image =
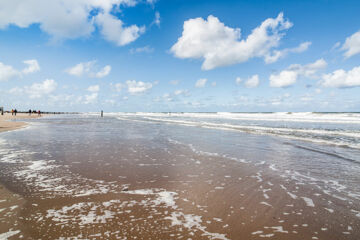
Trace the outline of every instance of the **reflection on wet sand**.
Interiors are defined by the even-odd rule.
[[[281,144],[270,138],[265,139],[259,136],[257,141],[267,141],[271,148],[264,148],[265,143],[251,155],[244,149],[238,149],[234,146],[226,153],[216,150],[228,147],[227,140],[240,144],[241,140],[251,143],[246,134],[240,135],[229,133],[224,135],[215,130],[147,124],[136,122],[121,121],[110,118],[101,120],[89,117],[76,119],[77,125],[70,118],[43,120],[33,127],[13,133],[1,135],[0,161],[1,167],[0,180],[14,193],[0,199],[1,237],[32,239],[228,239],[257,239],[261,238],[284,239],[358,239],[360,235],[360,196],[335,180],[331,181],[307,174],[300,169],[285,169],[271,160],[272,147]],[[308,154],[294,147],[288,154],[293,153],[300,159]],[[40,132],[44,138],[33,138]],[[217,144],[205,140],[213,139]]]

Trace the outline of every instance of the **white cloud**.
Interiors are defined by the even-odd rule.
[[[95,31],[95,24],[97,24],[103,29],[102,33],[106,39],[115,42],[119,45],[123,45],[129,43],[137,38],[137,27],[134,25],[124,29],[122,21],[109,13],[119,10],[121,6],[133,6],[138,2],[135,0],[104,0],[100,1],[96,0],[29,0],[25,1],[17,0],[2,0],[0,3],[0,28],[4,29],[10,25],[14,25],[22,28],[26,28],[33,24],[39,24],[40,29],[52,36],[55,40],[68,39],[73,39],[81,37],[88,37]],[[113,27],[113,35],[109,34],[108,27]],[[98,13],[94,16],[95,9]],[[129,35],[134,36],[129,38]],[[121,39],[120,41],[116,37]]]
[[[153,22],[153,24],[158,25],[156,26],[160,27],[161,20],[160,19],[160,13],[159,12],[155,12],[155,18]]]
[[[141,94],[146,92],[152,88],[153,86],[153,84],[152,83],[139,81],[138,82],[134,80],[127,80],[126,83],[128,88],[128,92],[133,95],[136,94]]]
[[[124,27],[122,21],[114,16],[108,13],[99,13],[95,18],[95,22],[100,26],[100,30],[105,39],[116,44],[118,46],[122,46],[130,43],[136,40],[141,34],[145,32],[145,27],[139,27],[135,25],[132,25],[128,27]]]
[[[248,35],[246,39],[240,39],[241,35],[239,28],[231,28],[226,26],[215,17],[211,15],[206,19],[200,18],[190,19],[184,22],[182,35],[172,47],[171,51],[177,58],[187,58],[204,59],[201,69],[208,70],[222,66],[245,62],[252,58],[257,57],[267,59],[271,58],[273,49],[279,45],[280,40],[284,34],[284,30],[289,29],[293,24],[284,18],[282,12],[275,18],[269,18],[264,21]],[[294,52],[298,52],[302,51],[308,47],[309,43],[304,43],[297,48],[290,51]]]
[[[180,95],[185,96],[189,96],[190,94],[188,90],[179,90],[181,89],[174,91],[174,95],[179,96]]]
[[[298,76],[298,72],[296,71],[288,70],[284,70],[277,74],[271,74],[270,77],[270,86],[273,87],[287,87],[292,85],[295,84]]]
[[[359,66],[347,71],[340,69],[328,74],[325,74],[322,76],[321,85],[325,87],[337,87],[341,88],[348,87],[356,87],[360,86],[360,66]]]
[[[239,77],[238,76],[235,80],[236,84],[239,85],[242,81],[243,80]]]
[[[195,83],[195,87],[200,88],[206,87],[205,86],[207,82],[207,79],[203,78],[196,81],[198,82]]]
[[[215,81],[211,83],[211,86],[215,87],[217,84]]]
[[[162,97],[163,100],[169,102],[173,101],[174,100],[169,93],[165,93]]]
[[[25,87],[25,91],[28,93],[30,98],[40,98],[46,95],[48,95],[56,90],[57,86],[57,83],[52,79],[47,79],[40,83],[35,83],[33,84],[29,87]]]
[[[159,0],[147,0],[145,1],[149,4],[154,4]]]
[[[90,62],[86,63],[80,63],[66,70],[65,70],[68,74],[79,77],[83,75],[84,71],[85,73],[89,67],[88,66],[88,65]]]
[[[31,60],[26,60],[22,62],[27,65],[22,71],[18,70],[13,67],[9,65],[6,65],[0,62],[0,82],[2,81],[6,81],[13,78],[17,77],[21,77],[24,75],[37,72],[40,71],[40,67],[37,61],[38,60],[33,59]]]
[[[95,77],[98,78],[102,78],[106,76],[110,73],[111,69],[111,66],[110,65],[106,65],[105,67],[100,70],[100,71],[95,73]]]
[[[28,60],[22,61],[27,65],[28,65],[27,67],[22,70],[22,73],[26,74],[33,73],[40,71],[40,67],[36,59],[30,59],[32,60]]]
[[[100,89],[99,85],[92,85],[88,87],[87,90],[91,92],[98,92]]]
[[[343,50],[345,51],[344,55],[347,59],[348,58],[360,53],[360,31],[358,31],[346,39],[345,43],[343,44],[342,49]]]
[[[84,104],[88,104],[96,102],[98,97],[98,93],[96,92],[92,93],[88,95],[85,95]]]
[[[6,81],[10,79],[15,77],[20,76],[20,73],[15,69],[11,66],[10,65],[6,65],[0,62],[0,82],[2,81]]]
[[[304,76],[310,78],[317,78],[316,74],[319,70],[324,69],[327,65],[326,61],[324,59],[320,59],[312,63],[304,65],[296,64],[291,65],[285,70],[284,70],[277,74],[271,74],[269,78],[270,80],[270,86],[273,87],[288,87],[296,83],[298,77],[300,76]]]
[[[136,48],[134,49],[135,48],[130,49],[130,53],[132,54],[139,53],[150,53],[154,52],[154,48],[152,48],[149,46],[145,46],[143,47]]]
[[[341,43],[340,42],[336,42],[331,49],[331,51],[333,51],[337,49],[341,46]]]
[[[96,65],[96,61],[88,61],[90,62],[85,62],[77,64],[74,66],[70,68],[65,70],[68,74],[79,77],[83,76],[85,73],[89,77],[102,78],[108,75],[111,71],[111,66],[109,65],[107,65],[98,71],[96,71],[97,67]]]
[[[258,86],[259,84],[259,77],[258,75],[254,75],[248,79],[245,83],[245,86],[248,88],[254,88]]]
[[[266,63],[272,63],[277,61],[278,59],[283,58],[289,54],[290,53],[299,53],[303,52],[307,50],[311,44],[311,42],[302,42],[298,47],[292,48],[288,48],[281,50],[274,50],[270,55],[266,55],[264,60],[265,60]]]

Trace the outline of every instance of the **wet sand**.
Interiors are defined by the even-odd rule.
[[[64,136],[53,133],[46,136],[51,141],[52,134],[56,135],[56,146],[42,144],[43,152],[24,152],[22,148],[12,149],[7,145],[3,145],[3,154],[0,162],[3,170],[0,179],[10,190],[22,196],[11,201],[0,214],[3,224],[0,233],[7,232],[14,234],[12,239],[17,239],[21,236],[26,239],[209,239],[360,239],[360,202],[355,198],[349,199],[340,192],[334,194],[321,182],[308,177],[295,174],[289,177],[279,170],[265,162],[269,156],[255,155],[265,160],[255,164],[249,159],[232,157],[214,152],[202,151],[191,145],[160,137],[162,132],[154,134],[155,138],[143,138],[137,134],[139,125],[125,137],[129,127],[120,134],[127,141],[123,141],[116,135],[103,135],[93,128],[88,138],[72,136],[71,142]],[[72,122],[79,130],[83,122]],[[30,138],[34,138],[30,131],[26,130]],[[19,207],[11,209],[10,205]],[[143,135],[148,134],[141,129]]]
[[[0,132],[9,131],[21,128],[22,127],[26,126],[26,123],[25,123],[20,120],[37,118],[40,117],[36,114],[31,114],[31,115],[23,113],[17,113],[17,115],[16,116],[11,114],[12,113],[4,113],[4,115],[1,115],[0,113]]]
[[[11,227],[17,227],[19,223],[18,224],[20,210],[23,206],[25,204],[25,200],[21,196],[10,191],[3,185],[2,186],[0,182],[0,214],[3,216],[0,218],[0,239],[5,237],[7,235],[1,235],[1,233],[7,233]],[[10,131],[22,128],[26,126],[26,123],[21,121],[21,120],[36,118],[40,117],[36,114],[28,115],[30,114],[19,113],[15,116],[10,113],[4,113],[4,115],[0,115],[0,132]]]

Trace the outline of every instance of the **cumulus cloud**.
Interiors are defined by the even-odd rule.
[[[96,23],[102,29],[101,33],[103,34],[104,38],[117,44],[122,46],[135,40],[141,32],[139,28],[135,25],[128,27],[124,27],[122,21],[111,14],[114,10],[119,11],[120,6],[134,6],[137,0],[104,0],[100,1],[92,0],[54,0],[50,1],[44,0],[29,0],[25,1],[13,0],[2,0],[0,3],[0,28],[4,29],[11,24],[22,28],[26,28],[33,24],[39,24],[40,29],[52,36],[55,40],[64,39],[73,39],[81,37],[88,37],[94,32]],[[113,33],[108,32],[112,26]]]
[[[324,59],[320,59],[312,63],[304,65],[296,64],[290,65],[287,69],[282,71],[279,73],[270,75],[270,86],[273,87],[288,87],[296,83],[298,77],[303,76],[310,78],[317,78],[316,74],[319,70],[324,69],[327,65],[326,61]]]
[[[258,75],[254,75],[248,79],[245,83],[245,86],[248,88],[254,88],[258,86],[259,84],[259,77]]]
[[[18,71],[11,66],[10,65],[6,65],[0,62],[0,82],[3,81],[8,81],[8,80],[18,76],[20,76],[20,75],[19,71]]]
[[[360,31],[358,31],[346,39],[345,43],[343,45],[341,49],[345,51],[344,55],[346,59],[347,58],[351,57],[360,53]]]
[[[22,87],[16,87],[9,90],[9,93],[14,94],[25,94],[29,96],[29,98],[40,98],[46,96],[48,96],[55,91],[57,87],[57,83],[52,79],[47,79],[42,82],[36,83],[31,84],[33,85]]]
[[[24,92],[26,92],[29,96],[31,98],[40,98],[44,96],[48,95],[55,91],[57,87],[57,83],[52,79],[47,79],[42,82],[38,83],[34,83],[30,86],[28,87],[24,87]]]
[[[195,84],[195,87],[200,88],[206,87],[205,86],[207,82],[207,79],[203,78],[198,80],[197,80]]]
[[[321,85],[325,87],[337,87],[341,88],[352,87],[356,87],[360,86],[360,66],[359,66],[347,71],[341,69],[331,72],[333,73],[325,74],[322,76]]]
[[[98,92],[100,89],[99,85],[92,85],[90,86],[86,89],[90,92]]]
[[[128,92],[133,95],[137,94],[141,94],[146,92],[152,88],[153,86],[153,84],[148,82],[137,81],[133,80],[128,80],[127,82],[126,80],[127,89],[128,87]]]
[[[28,66],[22,70],[22,73],[26,74],[33,73],[40,71],[40,67],[36,59],[33,59],[29,60],[22,61]]]
[[[96,61],[88,61],[90,62],[85,62],[77,64],[74,66],[70,68],[65,70],[68,74],[79,77],[84,76],[82,75],[87,74],[88,77],[101,78],[102,78],[108,75],[111,71],[111,66],[109,65],[107,65],[99,70],[98,72],[97,70]]]
[[[98,97],[98,93],[96,92],[92,93],[88,95],[85,95],[84,100],[84,104],[88,104],[96,102]]]
[[[37,61],[38,60],[33,59],[31,60],[26,60],[22,62],[28,66],[22,70],[23,71],[18,70],[13,67],[9,65],[3,64],[5,63],[0,62],[0,82],[2,81],[6,81],[16,77],[20,77],[27,74],[34,73],[38,71],[40,71],[40,67]]]
[[[114,16],[108,13],[99,13],[95,19],[96,23],[100,26],[101,32],[105,39],[116,44],[116,45],[121,46],[128,44],[136,40],[141,34],[145,32],[145,27],[139,27],[136,25],[132,25],[128,27],[124,27],[122,21]]]
[[[106,76],[110,73],[111,69],[111,66],[109,65],[107,65],[100,70],[100,71],[95,73],[95,77],[98,78],[102,78]]]
[[[284,19],[282,12],[275,18],[269,18],[262,22],[259,26],[252,30],[251,34],[241,40],[241,33],[239,28],[233,28],[225,26],[218,18],[211,15],[206,19],[200,18],[190,19],[184,22],[182,35],[172,47],[171,50],[175,57],[186,59],[184,58],[204,59],[201,69],[208,70],[213,69],[217,67],[230,65],[245,62],[252,58],[259,57],[268,62],[273,62],[283,56],[290,52],[300,52],[306,50],[310,44],[308,42],[301,44],[298,48],[284,50],[283,52],[272,52],[279,44],[285,30],[289,29],[293,24],[289,21]]]
[[[310,42],[302,42],[298,47],[292,48],[288,48],[281,50],[273,50],[271,54],[267,55],[266,55],[264,59],[266,63],[272,63],[277,61],[278,59],[283,58],[289,54],[290,53],[300,53],[306,51],[312,43]]]

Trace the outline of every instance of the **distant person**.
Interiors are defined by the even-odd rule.
[[[29,117],[31,114],[31,109],[29,109],[29,112],[28,110],[29,113]]]
[[[41,112],[42,111],[38,110],[38,116],[41,116]]]
[[[14,109],[12,109],[11,112],[12,115],[14,115]]]
[[[14,111],[15,117],[17,113],[17,109],[15,109]]]

